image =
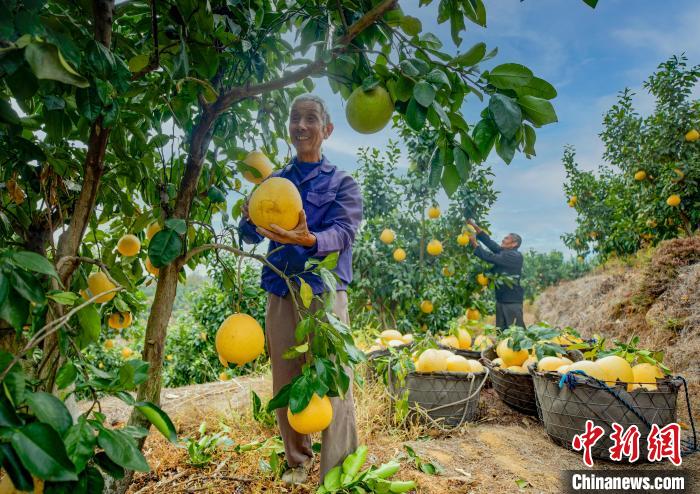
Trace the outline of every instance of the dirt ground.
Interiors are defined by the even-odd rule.
[[[418,492],[428,494],[457,493],[561,493],[559,477],[562,470],[583,468],[580,455],[566,450],[551,442],[535,418],[525,416],[511,410],[500,401],[492,389],[482,390],[479,420],[446,434],[426,431],[411,438],[412,431],[397,432],[380,424],[389,417],[380,411],[386,408],[373,394],[376,390],[357,389],[356,396],[361,443],[369,445],[368,463],[380,463],[399,457],[403,463],[398,479],[415,479],[420,487]],[[258,472],[258,462],[265,457],[261,452],[243,453],[221,452],[211,466],[197,469],[186,464],[187,452],[170,444],[157,433],[152,431],[146,443],[145,454],[153,470],[146,474],[138,474],[129,492],[141,494],[167,492],[256,493],[313,493],[318,481],[318,461],[308,484],[292,490]],[[243,377],[231,381],[167,389],[162,392],[162,406],[173,419],[181,435],[193,434],[203,420],[214,431],[218,422],[231,428],[233,441],[238,444],[273,436],[276,431],[258,426],[250,417],[250,390],[254,390],[264,399],[269,399],[271,390],[269,377]],[[439,463],[445,470],[438,476],[426,475],[416,469],[403,454],[403,444],[411,445],[423,459]],[[127,418],[127,409],[120,400],[104,400],[102,410],[114,426],[121,426]],[[700,487],[700,453],[684,459],[683,469],[692,473],[696,484]],[[620,468],[613,464],[597,462],[596,469]],[[659,468],[664,465],[643,465],[643,469]]]

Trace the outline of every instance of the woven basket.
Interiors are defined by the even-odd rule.
[[[604,434],[592,448],[592,457],[603,460],[610,460],[609,449],[613,444],[609,436],[613,431],[611,423],[616,422],[626,429],[632,425],[637,425],[641,434],[639,442],[640,451],[639,462],[647,462],[647,439],[652,423],[661,427],[677,421],[677,401],[679,389],[686,384],[681,377],[667,378],[658,381],[658,389],[654,391],[638,389],[628,393],[623,383],[609,388],[605,383],[589,377],[576,375],[569,373],[564,380],[560,374],[550,372],[544,373],[536,371],[531,367],[541,420],[548,435],[555,443],[573,451],[572,442],[574,436],[585,431],[586,420],[590,420],[604,429]],[[690,418],[693,429],[692,435],[682,441],[682,454],[688,454],[698,449],[694,426],[691,413]],[[690,403],[687,408],[690,414]]]
[[[456,348],[440,345],[438,344],[439,348],[448,350],[452,352],[456,355],[462,356],[468,359],[480,360],[481,355],[482,351],[454,349]],[[490,378],[487,378],[483,386],[483,389],[489,389],[493,386]],[[485,350],[491,349],[490,347]]]
[[[473,421],[477,415],[480,392],[488,375],[488,370],[480,373],[451,373],[443,372],[423,373],[411,372],[406,376],[403,386],[399,385],[397,377],[390,372],[389,387],[390,393],[394,399],[401,396],[408,390],[408,403],[413,415],[418,417],[439,428],[449,428],[458,427],[469,421]]]
[[[497,356],[495,348],[492,347],[482,352],[482,362],[490,371],[490,379],[493,384],[494,389],[502,401],[511,408],[521,413],[528,415],[537,416],[538,412],[532,375],[528,374],[517,374],[503,370],[497,367],[493,366],[492,362]],[[567,352],[568,357],[573,361],[577,361],[582,360],[582,354],[577,351]]]

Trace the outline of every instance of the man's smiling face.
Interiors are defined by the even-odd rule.
[[[290,114],[289,131],[292,143],[297,152],[297,157],[302,161],[313,162],[321,160],[321,147],[323,140],[332,134],[333,126],[331,123],[326,124],[321,106],[315,101],[302,100],[295,103]]]

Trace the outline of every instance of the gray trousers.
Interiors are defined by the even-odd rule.
[[[496,302],[496,325],[501,331],[506,329],[510,326],[514,324],[521,327],[525,327],[523,315],[523,303],[504,303]]]
[[[295,330],[299,318],[294,309],[290,293],[283,297],[268,293],[266,316],[266,335],[268,350],[272,365],[273,393],[277,394],[280,389],[301,373],[306,355],[290,361],[281,357],[289,347],[296,345]],[[333,419],[329,427],[322,432],[321,463],[320,467],[321,481],[329,470],[343,461],[346,456],[354,452],[358,446],[352,386],[353,379],[351,376],[351,386],[343,401],[338,397],[330,397],[333,410]],[[286,409],[276,409],[277,421],[284,444],[286,459],[290,467],[298,466],[313,456],[311,436],[296,433],[289,424]],[[347,292],[338,290],[333,311],[337,317],[347,324],[349,320],[347,306]],[[312,311],[319,308],[318,300],[314,300],[311,307]]]

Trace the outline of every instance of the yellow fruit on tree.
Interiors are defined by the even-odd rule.
[[[613,386],[618,380],[625,383],[633,382],[633,374],[632,367],[626,359],[616,355],[611,355],[596,360],[595,362],[603,371],[606,376],[606,383],[609,386]]]
[[[466,316],[468,320],[473,321],[478,321],[481,317],[480,311],[478,309],[472,308],[468,308],[466,312]]]
[[[492,346],[494,341],[489,337],[485,335],[479,335],[475,337],[472,348],[475,351],[482,351]]]
[[[393,340],[402,339],[402,334],[396,330],[390,329],[388,330],[384,330],[380,335],[380,337],[382,344],[387,345],[389,341]]]
[[[439,240],[435,239],[433,239],[428,243],[427,248],[427,253],[433,256],[436,256],[442,253],[443,249],[442,244]]]
[[[230,362],[241,366],[252,361],[264,352],[265,339],[263,331],[259,323],[252,317],[246,314],[237,313],[230,316],[223,321],[218,330],[215,339],[215,347],[220,360],[227,368]]]
[[[632,391],[641,388],[649,390],[657,390],[658,388],[656,383],[656,379],[664,379],[664,372],[657,366],[647,363],[641,363],[632,367],[633,377],[633,384],[628,385],[628,391]]]
[[[157,223],[159,222],[152,222],[148,227],[146,233],[146,238],[149,240],[157,233],[162,230],[162,227]]]
[[[673,194],[667,198],[666,202],[668,206],[674,207],[678,206],[681,202],[681,197],[677,194]]]
[[[452,348],[459,349],[460,347],[459,341],[457,337],[453,335],[450,335],[445,337],[440,340],[440,344],[443,346]]]
[[[219,375],[219,380],[224,381],[226,381],[230,380],[230,376],[229,375],[226,371],[222,371]]]
[[[377,86],[369,91],[365,91],[360,87],[356,88],[347,100],[346,113],[346,117],[349,124],[355,131],[365,134],[369,134],[377,132],[384,128],[390,120],[394,110],[394,105],[388,92],[382,86]]]
[[[398,262],[403,262],[406,258],[406,254],[405,250],[401,248],[397,248],[393,253],[393,259]]]
[[[484,287],[488,285],[489,281],[488,277],[486,277],[483,273],[479,273],[476,278],[477,283],[480,285]]]
[[[286,230],[292,230],[299,222],[299,216],[303,206],[301,196],[296,186],[288,179],[281,177],[273,177],[266,180],[257,187],[250,196],[248,209],[250,218],[255,225],[269,230],[272,223]]]
[[[389,229],[384,229],[380,235],[380,241],[387,245],[392,243],[395,239],[395,234],[393,230]]]
[[[529,356],[527,350],[523,349],[516,351],[509,347],[510,337],[501,341],[498,345],[496,351],[499,358],[501,358],[505,367],[520,366]]]
[[[458,235],[457,240],[458,244],[461,246],[467,245],[469,242],[469,235],[465,233],[461,233],[463,234]]]
[[[435,206],[433,206],[428,209],[428,217],[431,219],[438,219],[441,213],[439,207]]]
[[[567,364],[563,360],[557,357],[547,356],[538,361],[537,369],[542,372],[547,372],[554,371],[561,366]]]
[[[133,354],[133,350],[128,347],[124,347],[121,351],[121,356],[126,359],[127,358],[131,357]]]
[[[120,238],[117,244],[117,250],[122,256],[129,257],[137,255],[140,250],[141,245],[139,239],[135,235],[131,234],[126,234]]]
[[[250,170],[245,170],[242,174],[245,179],[254,184],[259,184],[267,178],[272,172],[273,168],[273,164],[265,154],[257,149],[249,153],[243,161],[245,164],[254,169],[261,175],[256,177]]]
[[[605,372],[603,370],[597,363],[591,361],[585,360],[575,362],[569,366],[568,373],[577,370],[582,370],[588,375],[599,380],[605,380],[606,378]]]
[[[146,257],[145,265],[145,269],[152,275],[157,277],[159,273],[159,268],[157,268],[151,263],[150,258]]]
[[[432,302],[428,300],[423,300],[420,305],[420,310],[424,313],[428,314],[432,313],[432,312],[434,308]]]
[[[568,201],[568,206],[574,208],[577,203],[577,197],[575,194],[573,197],[572,195]]]
[[[416,365],[416,370],[419,372],[443,372],[447,370],[447,356],[439,351],[434,349],[427,349],[419,356]]]
[[[110,328],[118,330],[124,329],[130,326],[132,322],[132,314],[129,312],[115,312],[110,315],[108,320],[108,324]]]
[[[295,431],[301,434],[310,434],[320,432],[324,430],[331,424],[333,417],[333,411],[331,402],[328,396],[320,397],[314,392],[308,405],[300,412],[294,415],[288,407],[287,414],[288,422]]]
[[[89,276],[87,280],[88,288],[87,293],[89,298],[96,296],[115,288],[116,286],[109,279],[103,271],[97,271]],[[97,303],[105,303],[115,298],[116,292],[110,292],[100,296],[94,301]]]
[[[449,357],[446,361],[446,370],[449,372],[465,372],[463,373],[471,372],[471,367],[467,359],[460,355],[454,355]]]
[[[468,230],[467,234],[475,235],[477,234],[476,230],[473,225],[472,225],[469,223],[466,224],[466,229]]]
[[[634,175],[634,179],[637,181],[643,181],[646,177],[647,176],[645,171],[643,170],[638,170]]]
[[[174,358],[172,354],[168,354],[166,357],[167,362],[168,361],[172,361]]]
[[[104,348],[108,350],[113,348],[114,346],[114,341],[111,339],[106,339],[104,343]]]
[[[700,139],[700,133],[697,129],[692,129],[685,134],[685,140],[688,142],[694,142]]]
[[[472,339],[470,333],[466,330],[459,327],[457,337],[459,344],[459,349],[466,350],[470,349],[472,344]]]

